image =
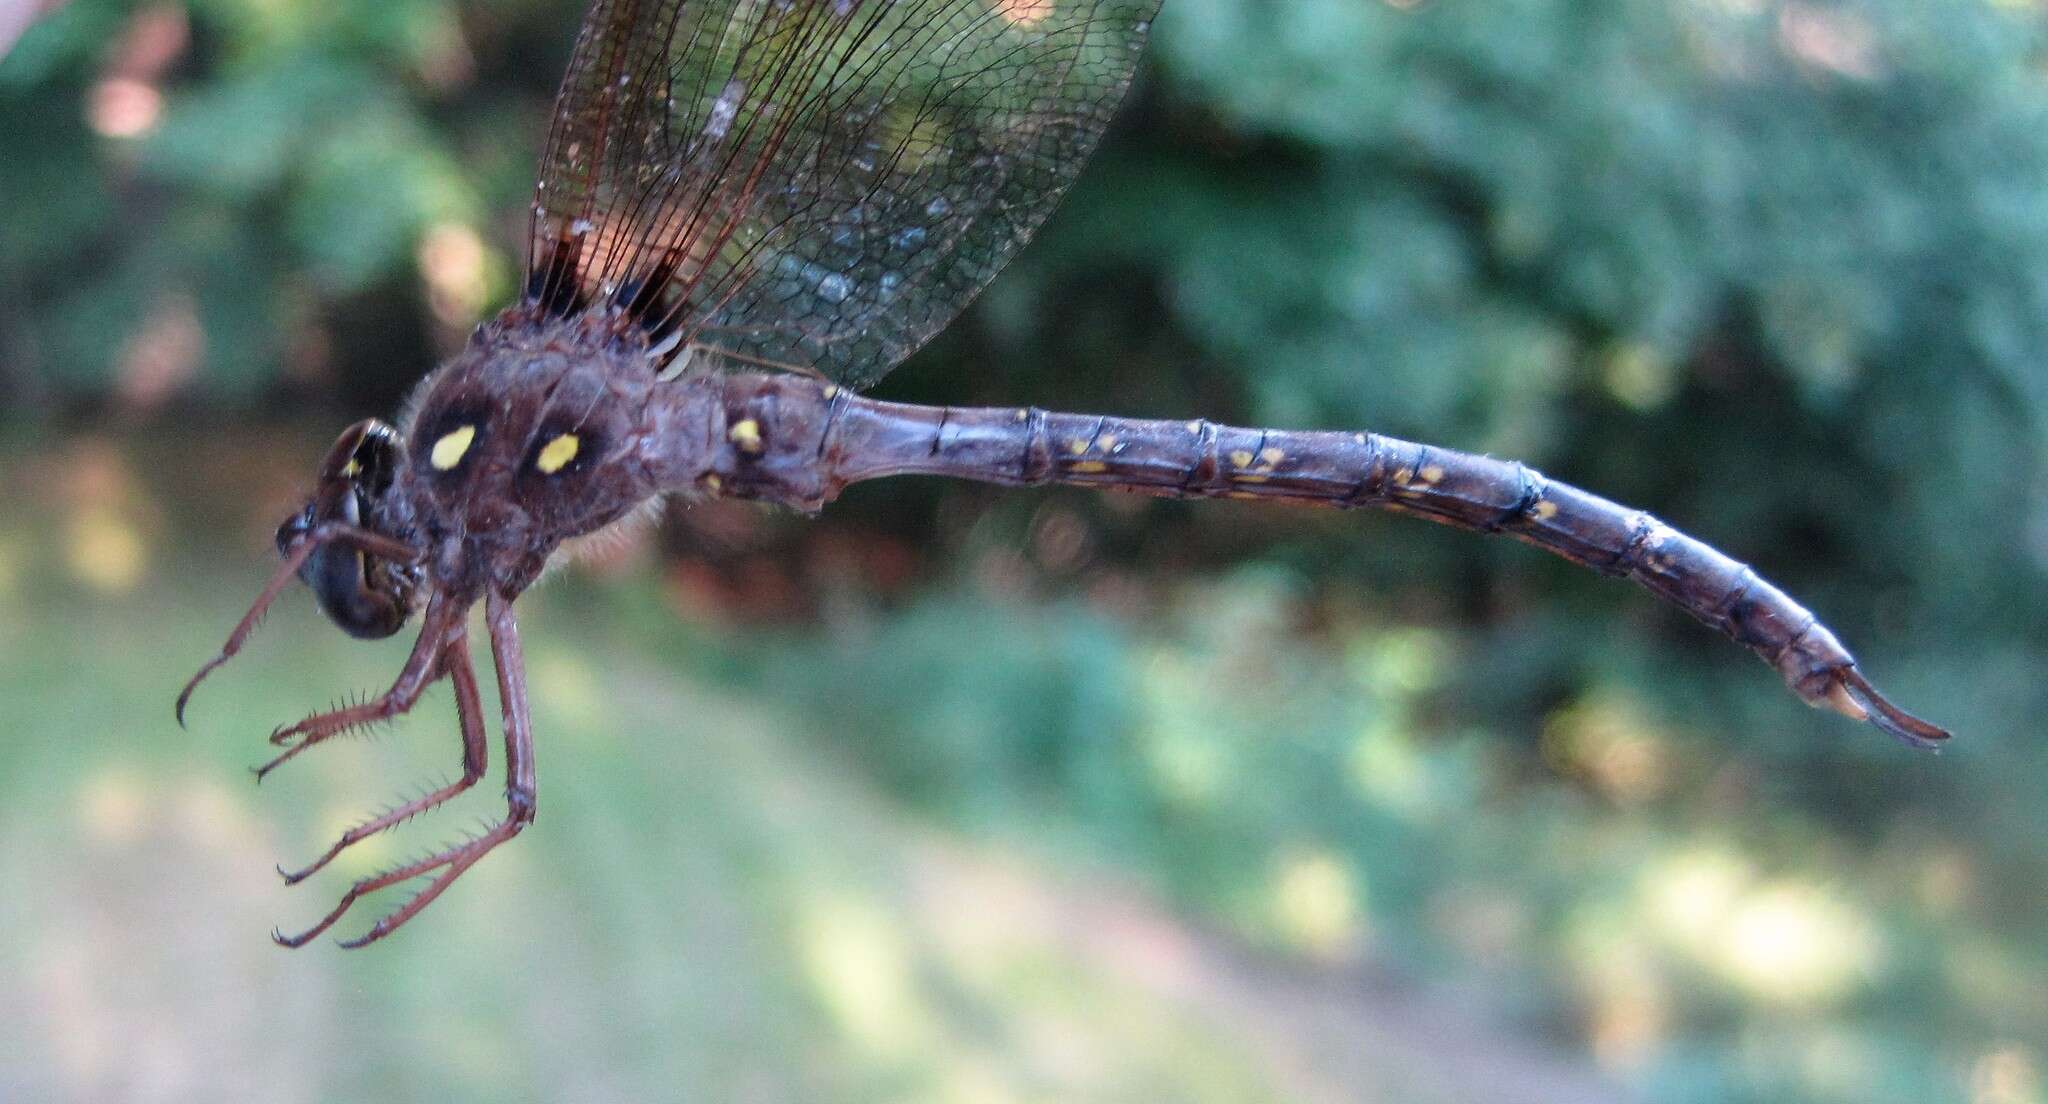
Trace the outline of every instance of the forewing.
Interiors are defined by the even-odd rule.
[[[588,14],[563,86],[535,200],[526,297],[557,312],[620,303],[658,334],[751,358],[818,370],[853,387],[871,384],[951,320],[1033,233],[1079,170],[1123,95],[1159,0],[596,0]]]

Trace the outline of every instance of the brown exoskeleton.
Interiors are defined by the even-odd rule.
[[[421,860],[357,882],[316,926],[279,942],[296,947],[335,922],[360,895],[429,874],[428,887],[348,946],[376,940],[408,920],[490,849],[519,832],[535,816],[532,734],[513,603],[566,541],[601,529],[662,492],[756,498],[814,511],[854,481],[896,474],[936,474],[1018,485],[1057,482],[1176,497],[1235,497],[1404,511],[1463,528],[1503,533],[1604,571],[1634,579],[1765,657],[1801,697],[1925,746],[1948,734],[1893,707],[1864,678],[1850,655],[1812,614],[1743,565],[1645,515],[1507,462],[1372,434],[1267,430],[1005,408],[936,408],[877,402],[803,375],[704,371],[664,380],[661,357],[626,310],[583,312],[565,319],[518,307],[479,332],[467,350],[423,382],[418,400],[396,430],[371,420],[349,428],[328,454],[312,501],[278,530],[283,563],[221,651],[179,696],[179,714],[197,681],[239,650],[264,611],[296,574],[310,586],[323,610],[352,636],[386,637],[423,609],[420,635],[396,682],[379,697],[277,730],[270,739],[286,749],[259,769],[260,776],[332,736],[405,713],[435,679],[453,681],[464,747],[461,778],[350,830],[287,883],[308,877],[349,846],[470,788],[485,771],[486,740],[464,623],[469,609],[484,603],[503,708],[508,810],[492,829]]]
[[[311,501],[277,531],[283,562],[222,649],[179,695],[179,717],[199,680],[239,651],[267,607],[298,576],[335,623],[356,637],[388,637],[417,615],[421,632],[396,681],[379,697],[277,729],[263,774],[339,733],[401,715],[439,678],[453,683],[463,745],[461,778],[351,829],[287,882],[304,880],[350,846],[471,788],[486,770],[486,737],[465,615],[484,604],[503,711],[507,812],[494,827],[427,857],[358,881],[316,926],[278,941],[296,947],[329,927],[364,894],[424,876],[426,888],[348,945],[378,940],[414,916],[487,852],[534,820],[532,727],[513,604],[566,541],[597,531],[662,493],[751,497],[815,511],[851,482],[895,474],[941,475],[1015,485],[1061,483],[1171,497],[1227,497],[1399,512],[1526,542],[1607,574],[1629,578],[1759,654],[1800,697],[1926,747],[1949,734],[1890,705],[1819,619],[1745,565],[1651,517],[1509,462],[1368,433],[1291,431],[1001,408],[957,409],[882,403],[856,395],[949,321],[1028,237],[1078,170],[1126,87],[1158,0],[1018,4],[1010,0],[595,0],[563,85],[536,195],[524,296],[425,381],[396,429],[371,420],[349,428],[323,462]]]

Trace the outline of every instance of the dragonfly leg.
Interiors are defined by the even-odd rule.
[[[504,819],[486,831],[425,858],[354,883],[339,902],[317,925],[293,937],[272,933],[276,942],[288,947],[299,947],[330,927],[363,895],[439,870],[431,882],[397,910],[381,918],[360,937],[342,942],[345,948],[357,948],[386,937],[424,909],[469,868],[497,846],[520,833],[535,817],[535,776],[530,719],[522,656],[510,600],[493,593],[487,601],[488,618],[504,718],[504,734],[507,765],[507,813]]]
[[[266,614],[269,607],[291,582],[313,552],[323,545],[334,542],[345,543],[370,555],[402,563],[416,563],[420,553],[408,546],[373,532],[330,520],[314,527],[288,550],[271,578],[231,633],[219,652],[196,672],[183,688],[176,701],[175,712],[179,724],[183,726],[185,709],[192,694],[205,678],[237,654]]]
[[[366,935],[356,940],[343,942],[344,947],[358,947],[388,934],[401,923],[412,915],[458,875],[502,839],[494,839],[495,829],[418,860],[352,883],[334,908],[312,927],[290,937],[274,930],[271,938],[281,946],[295,948],[302,946],[329,928],[363,896],[445,867],[450,868],[397,912],[378,921]]]
[[[269,738],[270,743],[287,749],[254,770],[258,781],[301,752],[339,734],[385,721],[409,711],[428,685],[447,674],[444,645],[451,634],[460,630],[466,606],[437,595],[431,602],[414,649],[393,685],[377,697],[340,709],[313,714],[293,724],[277,728]]]
[[[279,870],[287,885],[294,885],[322,869],[346,848],[440,805],[472,787],[481,778],[487,767],[487,743],[479,692],[468,649],[466,631],[459,621],[443,647],[440,663],[454,687],[463,747],[463,761],[461,777],[347,830],[317,859],[298,871]]]

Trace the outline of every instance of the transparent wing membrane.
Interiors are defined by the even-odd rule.
[[[1085,161],[1126,90],[1158,0],[599,0],[587,16],[558,104],[534,205],[526,297],[559,313],[612,303],[627,307],[655,334],[757,360],[807,367],[855,387],[870,385],[951,320],[1034,232]]]

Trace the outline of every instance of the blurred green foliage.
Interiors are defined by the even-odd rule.
[[[801,624],[706,631],[641,600],[587,601],[620,638],[809,710],[828,745],[925,810],[1013,843],[1126,868],[1250,938],[1322,961],[1363,950],[1426,972],[1503,981],[1514,1012],[1585,1047],[1657,1101],[2038,1101],[2048,1092],[2048,923],[2037,898],[2048,869],[2048,679],[2048,79],[2039,6],[1986,0],[1527,0],[1399,5],[1350,0],[1168,0],[1135,101],[1062,212],[965,319],[884,385],[893,396],[1376,429],[1515,457],[1666,517],[1754,563],[1825,615],[1898,699],[1964,734],[1952,755],[1917,758],[1792,703],[1769,671],[1640,595],[1502,543],[1378,520],[922,486],[860,488],[816,526],[774,525],[741,556],[799,561],[814,529],[910,548],[921,586],[827,591]],[[207,419],[380,413],[512,285],[531,169],[575,13],[559,2],[136,5],[73,0],[0,61],[0,397],[17,423],[169,409]],[[453,227],[484,246],[467,282],[438,282],[425,250]],[[146,355],[183,316],[197,325],[185,375]],[[120,77],[162,96],[159,115],[121,135],[124,101]]]

